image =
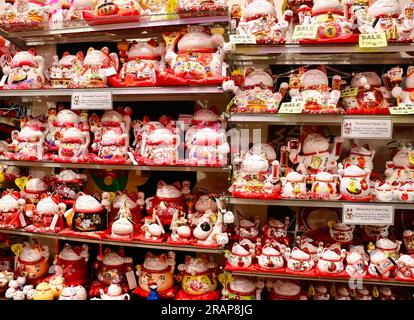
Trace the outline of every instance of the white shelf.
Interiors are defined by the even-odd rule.
[[[108,170],[127,170],[134,171],[138,170],[145,171],[163,171],[186,172],[229,172],[229,166],[220,167],[206,166],[145,166],[129,164],[127,165],[110,165],[106,164],[84,163],[74,163],[42,161],[25,161],[3,160],[0,159],[0,164],[12,166],[29,167],[65,168],[91,169]]]
[[[74,89],[43,89],[21,90],[0,90],[0,98],[17,98],[26,101],[48,99],[46,100],[70,101],[72,93],[79,92],[111,92],[114,101],[172,101],[170,100],[179,101],[188,100],[192,101],[200,99],[210,99],[214,98],[218,99],[226,97],[221,87],[217,86],[166,86],[164,87],[136,87],[114,88],[96,88]]]
[[[46,238],[64,241],[73,241],[85,243],[91,243],[107,245],[121,246],[142,248],[162,250],[187,251],[205,253],[221,253],[224,251],[219,248],[200,247],[188,245],[171,245],[167,243],[153,243],[133,240],[129,241],[123,241],[91,239],[86,238],[78,237],[61,236],[57,234],[47,234],[39,233],[27,232],[20,230],[4,229],[0,228],[0,233],[9,234],[32,237],[37,238]]]
[[[253,205],[270,206],[305,207],[315,207],[338,208],[342,208],[343,203],[354,204],[358,204],[358,201],[346,201],[342,200],[330,201],[326,200],[298,199],[285,199],[273,200],[255,199],[241,198],[231,197],[227,197],[223,199],[229,204],[242,205]],[[361,204],[385,204],[394,205],[395,209],[403,209],[414,210],[414,202],[384,202],[369,201],[365,202],[361,202]]]

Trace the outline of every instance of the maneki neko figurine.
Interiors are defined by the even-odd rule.
[[[304,237],[298,236],[296,239],[296,244],[299,249],[304,252],[310,255],[313,261],[317,262],[319,258],[318,256],[319,252],[323,249],[323,242],[316,242],[315,240],[308,237]]]
[[[306,180],[306,176],[294,171],[290,171],[285,177],[280,177],[282,184],[282,189],[281,196],[284,198],[305,198],[307,195]]]
[[[356,165],[362,168],[363,169],[368,169],[372,171],[373,169],[373,161],[375,154],[376,150],[370,150],[368,145],[366,144],[362,146],[358,145],[355,143],[353,143],[348,157],[343,160],[342,163],[345,167],[351,165]]]
[[[338,75],[334,75],[332,81],[332,85],[330,88],[328,77],[324,67],[319,67],[315,69],[310,69],[306,71],[302,68],[299,71],[299,73],[291,75],[289,85],[289,93],[292,103],[299,103],[303,105],[303,113],[314,113],[318,114],[323,113],[331,113],[336,114],[342,112],[337,106],[340,96],[340,89],[341,77]]]
[[[256,251],[257,267],[266,270],[275,271],[279,270],[284,267],[285,262],[284,259],[284,254],[286,250],[286,246],[278,243],[274,242],[267,241],[263,246],[259,247]]]
[[[235,172],[236,176],[235,180],[229,189],[233,196],[253,198],[278,198],[279,196],[280,186],[278,185],[279,179],[279,161],[276,160],[276,153],[270,145],[266,144],[259,144],[253,146],[243,157],[235,159]]]
[[[72,80],[74,87],[88,87],[86,88],[106,87],[108,83],[107,82],[108,76],[117,72],[119,65],[118,57],[116,53],[109,53],[109,49],[107,47],[103,47],[101,50],[97,50],[91,47],[89,48],[85,57],[83,61],[83,67],[79,76],[72,77]]]
[[[133,41],[130,45],[129,49],[125,54],[125,61],[121,67],[118,75],[110,76],[108,80],[111,87],[125,87],[148,86],[152,86],[157,85],[157,72],[159,72],[161,59],[165,50],[163,46],[159,45],[153,38],[146,42],[140,41],[142,42]]]
[[[86,183],[87,177],[85,174],[81,174],[77,173],[72,170],[68,169],[63,169],[60,173],[55,175],[52,179],[53,179],[53,190],[58,196],[60,200],[64,203],[69,206],[73,205],[76,199],[77,194],[82,191]]]
[[[386,162],[386,169],[384,173],[386,177],[386,181],[390,184],[397,186],[402,183],[409,182],[414,180],[414,160],[412,156],[413,153],[411,144],[398,144],[398,150],[391,160]]]
[[[114,222],[118,214],[120,209],[126,205],[130,213],[130,219],[134,224],[138,224],[141,220],[141,212],[145,204],[144,198],[145,196],[143,192],[129,192],[125,191],[120,191],[116,192],[115,197],[111,205],[110,210],[108,214],[108,221],[110,225]]]
[[[414,252],[414,231],[410,230],[404,230],[403,234],[402,236],[406,252],[409,254],[413,254]]]
[[[348,114],[389,114],[389,110],[388,108],[392,106],[391,101],[392,97],[390,89],[382,84],[382,79],[378,76],[376,72],[363,72],[354,74],[349,85],[346,89],[349,89],[349,93],[341,99],[341,105]]]
[[[20,252],[17,257],[16,264],[16,271],[18,275],[25,277],[28,283],[34,283],[38,281],[47,275],[50,266],[49,259],[49,249],[46,245],[42,245],[36,241],[32,241],[31,243],[27,242],[24,243]]]
[[[353,201],[367,201],[371,199],[370,176],[370,169],[362,169],[358,166],[353,165],[349,166],[344,169],[341,163],[338,165],[339,169],[338,170],[340,182],[340,192],[343,199]],[[347,214],[346,212],[343,214]]]
[[[351,300],[351,289],[346,285],[341,285],[337,287],[335,293],[334,300],[338,300],[343,301]]]
[[[306,273],[312,271],[315,264],[315,262],[311,254],[307,253],[305,249],[303,251],[297,247],[295,247],[291,250],[288,249],[290,248],[286,248],[285,257],[287,264],[287,271],[295,273]]]
[[[3,228],[19,228],[23,227],[27,225],[27,219],[23,212],[24,206],[26,203],[25,199],[23,199],[18,191],[13,191],[9,190],[7,191],[3,191],[2,195],[0,199],[0,226]]]
[[[57,233],[64,229],[63,215],[66,209],[66,204],[62,203],[57,196],[51,196],[46,194],[42,194],[41,199],[36,205],[36,207],[33,205],[26,205],[27,209],[25,210],[25,214],[31,219],[32,223],[23,230],[30,232],[49,233]]]
[[[152,215],[148,216],[143,219],[143,224],[141,227],[142,234],[138,235],[138,239],[143,241],[158,242],[162,242],[165,238],[167,236],[162,222],[161,221],[159,216],[157,215],[156,210],[152,210]]]
[[[235,242],[232,246],[230,251],[226,251],[225,256],[227,264],[232,268],[243,269],[247,269],[252,266],[253,262],[254,253],[254,249],[250,248],[247,248],[239,243]]]
[[[38,125],[34,124],[27,124],[22,127],[21,131],[13,130],[11,134],[12,142],[8,146],[8,150],[12,152],[6,152],[6,156],[10,159],[15,160],[25,160],[27,161],[42,160],[44,156],[44,148],[45,134]]]
[[[293,15],[292,11],[286,10],[282,18],[278,20],[275,4],[274,0],[249,0],[245,2],[245,6],[240,20],[236,29],[236,33],[243,36],[251,36],[255,39],[257,44],[276,44],[285,43],[286,39],[286,34]]]
[[[149,295],[151,290],[151,286],[156,285],[157,287],[157,293],[160,298],[173,298],[177,290],[174,277],[175,265],[175,253],[171,251],[167,253],[163,253],[159,255],[155,255],[150,252],[146,253],[145,259],[142,265],[137,265],[136,268],[137,269],[136,274],[138,277],[138,287],[132,292],[135,294],[146,299]]]
[[[88,272],[89,249],[88,245],[84,244],[81,246],[76,246],[74,247],[66,243],[62,249],[57,256],[56,265],[61,267],[62,271],[62,275],[64,279],[66,286],[70,286],[83,285],[88,281],[88,277],[89,271]]]
[[[78,162],[89,162],[89,152],[88,150],[90,142],[90,135],[89,131],[82,131],[78,128],[72,127],[73,128],[68,128],[61,131],[62,135],[59,140],[56,140],[56,145],[58,148],[58,155],[52,155],[51,157],[54,161],[61,162],[69,162],[73,163]]]
[[[49,70],[50,83],[52,88],[71,88],[73,85],[73,81],[76,77],[80,77],[83,69],[84,54],[80,51],[74,55],[69,54],[66,50],[63,54],[60,60],[57,55],[53,56],[53,60],[52,65]]]
[[[297,164],[296,171],[303,174],[309,174],[316,173],[320,171],[331,173],[337,173],[338,167],[337,161],[341,153],[341,149],[343,140],[341,138],[335,137],[334,141],[334,145],[331,151],[329,151],[329,141],[319,133],[310,133],[304,138],[302,143],[299,139],[290,140],[287,145],[282,147],[281,152],[282,161],[281,166],[286,167],[288,166],[286,153],[293,164]]]
[[[224,280],[225,276],[221,277],[219,274],[219,281],[223,284],[222,295],[222,300],[261,300],[261,293],[265,285],[263,280],[259,279],[255,281],[250,278],[241,276],[237,276],[231,277],[230,282],[228,279]]]
[[[95,0],[91,2],[91,7],[87,10],[83,10],[82,15],[83,19],[90,25],[95,25],[117,23],[134,22],[138,22],[141,14],[141,9],[138,1],[134,0]]]
[[[234,112],[262,113],[276,113],[280,104],[287,92],[288,88],[288,83],[281,83],[278,93],[274,91],[274,80],[270,69],[261,69],[247,68],[245,72],[243,82],[241,86],[236,86],[233,80],[225,81],[222,88],[226,91],[232,91],[235,95],[231,111]]]
[[[366,275],[368,267],[368,264],[363,255],[357,250],[352,250],[352,248],[348,254],[347,252],[346,259],[346,266],[345,270],[350,277],[355,278],[362,277]]]
[[[154,212],[159,218],[163,225],[167,225],[171,224],[172,217],[176,210],[182,211],[186,211],[186,205],[184,197],[180,189],[179,182],[174,185],[167,184],[163,181],[158,181],[156,195],[145,200],[146,205],[146,209],[148,213]]]
[[[276,241],[280,243],[283,243],[288,244],[289,242],[287,235],[288,237],[288,228],[290,220],[288,216],[286,216],[284,221],[283,222],[279,220],[274,217],[269,218],[267,224],[262,228],[263,234],[263,239],[265,240]]]
[[[190,222],[186,217],[186,213],[176,210],[173,215],[170,227],[171,233],[170,238],[169,236],[168,243],[190,244],[193,240],[191,236],[192,235],[192,231],[190,227]]]
[[[324,274],[341,274],[345,268],[344,263],[344,259],[346,254],[346,250],[337,248],[333,249],[325,248],[319,253],[319,259],[317,263],[317,272]]]
[[[361,238],[365,241],[374,241],[380,236],[386,238],[389,236],[389,230],[390,226],[388,225],[363,225],[365,226],[360,226],[361,230]]]
[[[165,59],[167,66],[165,70],[158,75],[159,83],[164,85],[215,84],[220,84],[226,79],[222,74],[224,54],[224,41],[223,37],[224,29],[220,27],[209,28],[201,26],[190,26],[181,33],[164,33],[163,37],[166,43],[166,52]]]
[[[47,25],[50,6],[45,5],[45,1],[16,0],[15,0],[14,2],[5,1],[3,13],[1,19],[3,25],[8,29],[15,31],[19,30],[36,29],[43,29],[45,25]]]
[[[39,178],[32,178],[30,176],[26,184],[24,186],[24,177],[23,179],[23,183],[21,193],[22,197],[25,199],[27,204],[37,204],[40,200],[43,194],[47,193],[48,189],[49,191],[49,186],[46,182],[46,178],[41,179]]]
[[[236,236],[237,239],[248,239],[252,241],[256,241],[256,239],[258,236],[260,232],[260,221],[259,217],[251,218],[246,218],[242,216],[243,215],[239,213],[239,218],[235,228],[234,229]]]
[[[4,75],[7,75],[7,79],[5,89],[38,89],[43,87],[45,82],[44,73],[44,59],[42,56],[36,55],[36,51],[33,48],[28,51],[21,51],[15,54],[13,58],[9,56],[1,56],[1,65]]]
[[[226,1],[222,0],[213,0],[208,2],[201,0],[178,0],[176,9],[175,7],[176,12],[185,17],[191,14],[191,16],[216,15],[227,15],[227,10]]]
[[[398,85],[393,88],[392,91],[392,96],[397,99],[397,104],[402,103],[406,105],[413,105],[414,103],[414,66],[409,66],[407,70],[406,76],[405,79],[405,87],[404,89]],[[402,78],[402,74],[400,73],[400,74]]]
[[[103,255],[98,255],[97,260],[93,265],[93,269],[97,274],[97,280],[91,286],[89,294],[91,297],[99,295],[100,290],[107,288],[110,284],[115,284],[120,286],[123,292],[128,292],[128,287],[127,282],[126,273],[132,271],[133,273],[132,257],[125,257],[125,253],[121,248],[117,251],[111,251],[108,247],[104,251]]]
[[[354,230],[355,230],[355,225],[348,225],[343,223],[337,222],[334,223],[328,223],[329,227],[329,234],[332,241],[336,243],[345,244],[343,245],[352,243]]]
[[[266,286],[269,291],[269,299],[274,300],[308,300],[306,292],[302,289],[300,285],[296,282],[289,280],[272,279],[266,282]]]
[[[312,183],[311,192],[310,194],[312,198],[330,200],[339,199],[340,196],[337,192],[337,182],[334,175],[328,172],[321,171],[311,175]]]
[[[325,284],[319,283],[314,286],[311,283],[308,294],[312,297],[312,300],[330,300],[331,295],[330,292]]]
[[[212,259],[211,255],[208,259],[205,255],[200,257],[194,258],[190,256],[186,256],[184,264],[179,264],[178,267],[180,274],[178,278],[181,283],[181,288],[174,299],[178,300],[218,300],[220,296],[220,291],[216,289],[218,284],[216,272],[217,264]]]
[[[193,226],[197,225],[200,218],[208,211],[217,212],[218,208],[216,201],[213,201],[210,195],[200,195],[195,202],[194,207],[195,212],[190,206],[188,211],[189,211],[187,216],[189,221],[191,222],[191,226]]]

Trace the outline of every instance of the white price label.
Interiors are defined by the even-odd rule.
[[[27,225],[26,221],[24,217],[24,214],[22,213],[19,214],[19,219],[22,227],[26,227]]]
[[[3,75],[0,81],[0,87],[3,87],[6,81],[8,76],[7,75]]]
[[[104,91],[81,91],[72,93],[71,106],[71,110],[109,110],[113,109],[112,102],[112,93]]]
[[[137,283],[134,271],[128,271],[126,274],[126,276],[128,284],[129,289],[132,290],[136,288],[137,287]]]
[[[285,114],[298,114],[303,112],[304,106],[303,102],[284,102],[286,103],[282,103],[279,109],[278,113]]]
[[[414,114],[414,105],[401,103],[398,106],[394,107],[389,107],[390,114],[400,115],[409,114]]]
[[[113,66],[109,68],[108,68],[105,70],[106,76],[111,76],[117,74],[117,73],[114,67]]]
[[[256,40],[255,36],[249,35],[230,35],[230,43],[233,44],[256,44]]]
[[[344,203],[342,207],[342,223],[346,224],[359,225],[394,225],[394,205],[388,204],[384,204],[360,203],[350,204]]]
[[[295,29],[294,30],[292,38],[293,40],[310,39],[316,39],[319,26],[318,24],[313,24],[309,25],[296,25]]]
[[[342,138],[349,139],[391,139],[392,137],[393,128],[392,119],[384,119],[372,117],[368,118],[343,118],[341,130]]]
[[[51,230],[54,230],[56,226],[59,216],[58,214],[55,214],[51,222],[50,227]]]

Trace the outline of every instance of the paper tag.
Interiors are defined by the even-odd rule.
[[[111,76],[117,74],[117,73],[114,67],[112,65],[112,67],[105,69],[105,72],[106,76]]]
[[[71,110],[113,110],[112,101],[112,92],[102,91],[82,92],[76,92],[72,93],[71,102]]]
[[[316,39],[319,26],[318,24],[313,24],[309,25],[296,25],[295,29],[294,30],[292,38],[293,40],[308,39]]]
[[[138,165],[138,163],[135,159],[134,154],[133,156],[132,152],[128,151],[127,153],[130,159],[133,164],[134,165]]]
[[[354,13],[357,19],[364,24],[372,26],[374,25],[376,18],[373,16],[368,15],[366,10],[364,9],[358,9],[360,10],[356,10]]]
[[[359,47],[362,48],[371,48],[386,47],[387,45],[387,38],[385,33],[381,32],[377,33],[359,34]]]
[[[360,204],[362,203],[354,204],[350,204],[344,203],[342,206],[342,223],[346,224],[357,225],[394,225],[394,205],[386,204]]]
[[[402,103],[401,102],[398,106],[394,107],[389,107],[390,114],[395,115],[414,114],[414,105],[410,105]]]
[[[50,227],[51,230],[54,230],[59,217],[59,215],[58,214],[54,214],[54,216],[51,222]]]
[[[282,103],[279,109],[278,113],[289,114],[297,114],[302,113],[304,106],[303,102],[284,102],[286,103]]]
[[[0,87],[4,86],[4,85],[6,81],[8,76],[7,75],[3,75],[3,76],[0,81]]]
[[[357,96],[359,89],[358,87],[353,87],[351,88],[345,88],[345,89],[341,91],[340,98],[353,97]]]
[[[20,213],[19,215],[19,219],[22,227],[26,227],[27,225],[25,218],[23,213]]]
[[[373,118],[343,118],[342,122],[341,133],[342,138],[349,139],[392,139],[393,127],[392,123],[392,119],[386,119],[371,117]]]
[[[133,270],[126,272],[126,276],[129,288],[131,290],[135,289],[137,287],[137,283],[134,271]]]
[[[233,44],[256,44],[256,40],[255,36],[249,35],[230,35],[230,43]]]
[[[389,259],[386,259],[376,266],[376,268],[380,275],[383,275],[392,269],[394,265]]]

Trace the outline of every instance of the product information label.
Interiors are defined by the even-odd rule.
[[[50,227],[51,230],[54,230],[56,226],[59,216],[58,214],[55,214],[51,222]]]
[[[393,225],[394,221],[394,205],[386,204],[376,205],[378,204],[346,204],[344,203],[342,207],[342,223],[354,225]]]
[[[284,102],[286,103],[282,103],[279,109],[278,113],[283,114],[297,114],[302,113],[304,106],[303,102]]]
[[[3,75],[0,81],[0,87],[3,87],[4,86],[8,76],[7,75]]]
[[[134,272],[135,271],[128,271],[126,274],[126,276],[128,284],[129,289],[132,290],[136,288],[137,287],[137,283],[136,278]]]
[[[293,40],[308,39],[316,39],[319,26],[318,24],[314,24],[310,25],[306,25],[302,26],[303,25],[297,25],[294,30],[292,38]]]
[[[359,88],[355,87],[351,88],[345,88],[345,89],[341,91],[341,93],[340,97],[343,98],[349,97],[353,97],[357,96]]]
[[[390,114],[395,115],[401,115],[410,114],[414,114],[414,105],[401,103],[398,106],[394,107],[389,107]]]
[[[255,36],[249,35],[230,35],[230,43],[233,44],[256,44],[256,40]]]
[[[343,118],[341,130],[342,138],[349,139],[391,139],[393,130],[392,119],[384,119],[372,117],[368,118]]]
[[[387,38],[385,33],[384,32],[380,32],[378,33],[374,33],[360,34],[359,37],[359,47],[362,48],[372,48],[385,47],[388,45],[387,42]]]
[[[19,214],[19,219],[22,227],[26,227],[27,225],[26,221],[24,217],[24,214],[22,213]]]
[[[76,92],[72,93],[71,102],[71,110],[110,110],[113,108],[112,103],[112,93],[110,92],[100,91],[84,92]]]

